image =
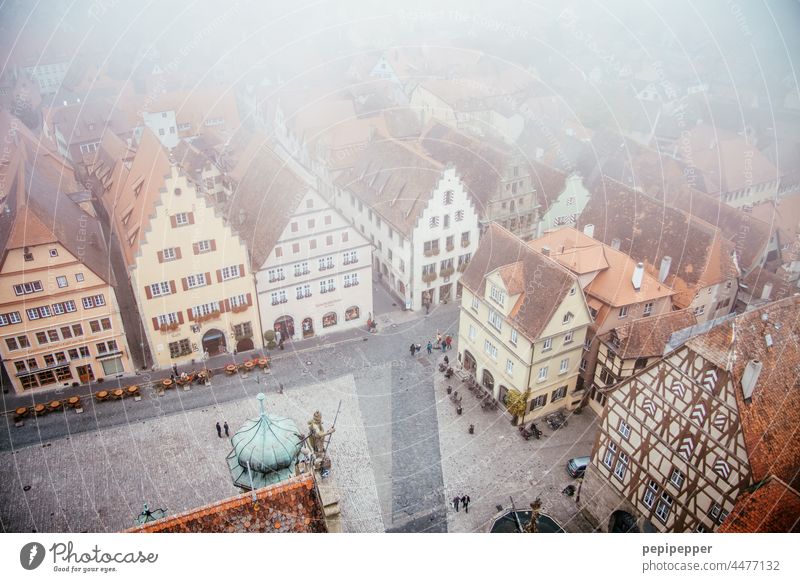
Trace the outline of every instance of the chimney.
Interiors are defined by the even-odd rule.
[[[621,243],[620,239],[614,238],[611,243],[611,247],[615,250],[619,250],[620,248]]]
[[[633,273],[632,278],[632,284],[635,290],[639,291],[641,288],[644,272],[644,266],[642,262],[639,262],[636,266]]]
[[[583,232],[587,237],[593,238],[594,232],[594,225],[592,224],[586,224],[584,227]]]
[[[758,381],[760,373],[762,369],[762,364],[759,360],[755,359],[749,361],[746,366],[742,377],[741,384],[743,395],[746,401],[749,401],[752,397],[753,392]]]
[[[545,256],[549,257],[550,255],[550,250],[549,246],[543,246],[541,250],[541,253]]]
[[[660,267],[658,279],[660,283],[664,283],[669,273],[671,265],[671,260],[672,260],[670,256],[663,256]]]
[[[770,300],[770,297],[773,286],[771,282],[766,282],[763,287],[761,295],[761,299],[766,301]]]

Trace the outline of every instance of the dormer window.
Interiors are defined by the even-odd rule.
[[[504,306],[505,298],[505,292],[495,286],[491,286],[490,292],[490,296],[492,300],[499,304],[500,306]]]

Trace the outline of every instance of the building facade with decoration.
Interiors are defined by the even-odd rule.
[[[618,385],[609,395],[582,488],[583,510],[603,531],[715,532],[731,513],[740,498],[757,489],[760,483],[774,475],[796,489],[800,459],[795,436],[800,417],[795,372],[800,356],[797,346],[800,299],[793,297],[770,304],[699,330],[698,334],[660,360]]]

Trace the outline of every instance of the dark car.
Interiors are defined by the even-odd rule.
[[[583,456],[570,459],[567,464],[567,470],[570,475],[575,478],[583,477],[586,469],[590,461],[590,457],[586,456]]]

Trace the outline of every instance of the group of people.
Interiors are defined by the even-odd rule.
[[[457,513],[459,510],[459,506],[462,505],[467,514],[470,502],[470,497],[467,495],[460,496],[462,497],[456,496],[454,497],[451,504]]]
[[[221,426],[219,422],[216,423],[216,428],[218,435],[218,437],[222,438],[222,433],[224,427],[224,432],[226,437],[229,437],[229,426],[226,420],[222,426]]]
[[[432,339],[427,342],[426,348],[428,355],[432,355],[433,348],[440,349],[444,352],[448,350],[452,349],[452,343],[453,339],[451,335],[442,336],[442,334],[437,331],[435,343]],[[421,344],[411,343],[409,350],[412,356],[420,352],[421,348]]]

